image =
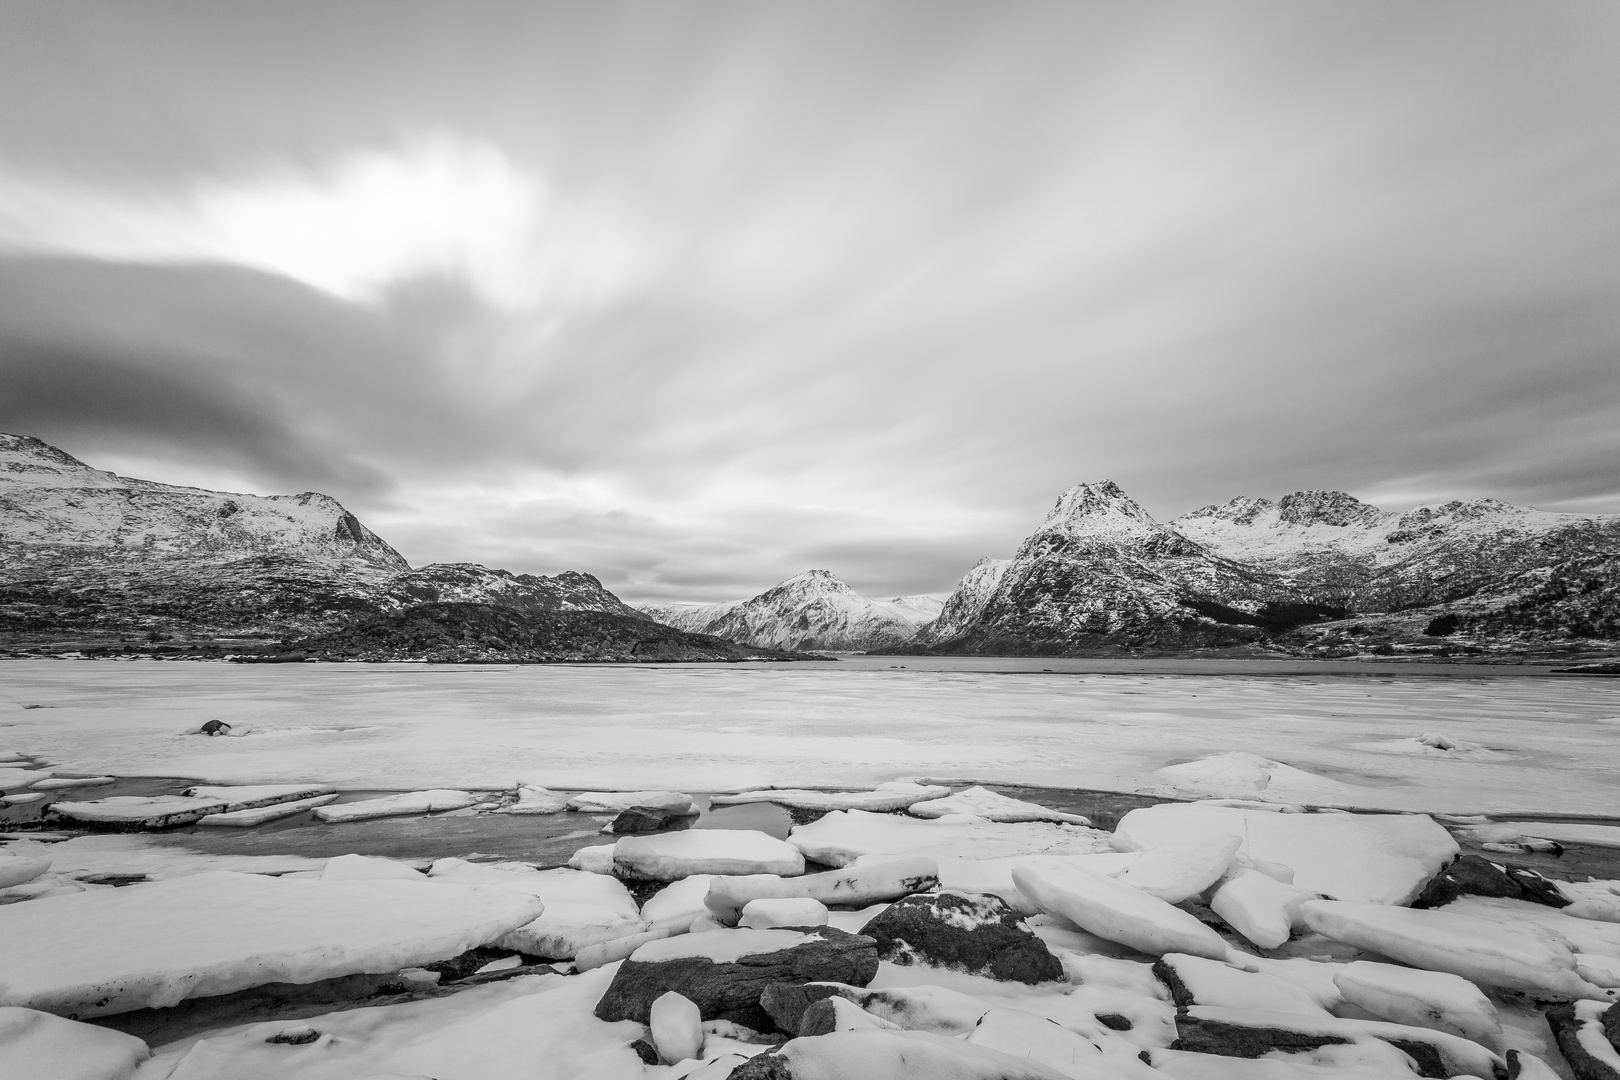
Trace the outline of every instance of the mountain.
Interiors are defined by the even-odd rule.
[[[0,434],[0,639],[15,644],[70,640],[92,643],[144,638],[150,643],[172,638],[247,637],[281,639],[329,631],[347,624],[431,602],[491,603],[526,613],[589,611],[646,622],[589,574],[521,575],[470,564],[438,564],[412,570],[403,557],[333,498],[317,493],[263,496],[209,491],[121,477],[92,467],[34,437]]]
[[[1242,649],[1325,656],[1421,651],[1477,653],[1598,648],[1620,636],[1620,516],[1547,513],[1491,500],[1456,501],[1399,514],[1383,511],[1342,492],[1300,491],[1279,499],[1239,498],[1161,524],[1110,481],[1069,488],[1011,561],[980,561],[908,650],[980,654],[1078,655]]]
[[[789,579],[750,599],[716,604],[644,606],[640,610],[653,620],[690,631],[718,636],[740,643],[788,650],[859,651],[884,648],[909,642],[921,627],[940,614],[941,602],[925,596],[900,597],[886,601],[869,599],[858,594],[838,578],[825,570],[810,570]]]

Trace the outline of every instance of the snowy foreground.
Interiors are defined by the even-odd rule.
[[[1620,681],[1540,677],[1047,675],[1029,661],[1017,672],[897,669],[915,658],[864,657],[824,665],[462,668],[409,665],[272,665],[11,661],[0,671],[0,749],[21,750],[69,774],[192,777],[216,783],[311,783],[352,790],[503,789],[519,774],[549,786],[737,791],[752,787],[872,784],[902,775],[1072,788],[1263,798],[1360,808],[1476,813],[1612,815],[1616,801],[1613,743],[1620,731]],[[1176,772],[1180,764],[1231,751],[1253,754],[1280,767],[1238,764],[1223,774]],[[237,739],[188,735],[212,718],[230,721]]]
[[[1453,831],[1503,826],[1416,814],[1356,813],[1251,798],[1159,803],[1127,812],[1111,833],[1065,813],[979,787],[894,781],[864,791],[780,791],[801,819],[784,840],[755,830],[667,829],[696,811],[689,795],[675,790],[553,792],[532,783],[492,796],[438,789],[373,801],[375,813],[420,813],[472,799],[471,812],[574,815],[609,828],[557,869],[447,857],[423,865],[353,854],[327,859],[208,855],[149,845],[141,835],[14,834],[0,849],[0,1077],[88,1080],[593,1080],[694,1077],[710,1080],[1372,1080],[1395,1077],[1615,1080],[1620,1065],[1620,881],[1559,882],[1461,853]],[[207,786],[147,801],[160,828],[182,814],[236,813],[309,803],[309,785]],[[70,802],[86,821],[130,827],[140,796]],[[1248,774],[1255,761],[1221,754],[1178,775]],[[41,771],[14,754],[8,786]],[[151,880],[115,886],[104,875],[142,872]],[[764,789],[730,801],[770,801]]]

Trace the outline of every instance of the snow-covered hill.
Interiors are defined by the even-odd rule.
[[[791,650],[858,651],[890,647],[911,641],[920,627],[939,616],[942,602],[927,596],[898,597],[892,600],[872,600],[857,594],[838,578],[825,570],[811,570],[789,579],[750,599],[706,605],[643,605],[641,612],[659,622],[692,632],[711,634],[746,644]]]
[[[1372,644],[1455,635],[1505,642],[1620,638],[1620,516],[1549,513],[1485,499],[1418,508],[1403,514],[1382,511],[1341,492],[1299,491],[1276,501],[1243,497],[1160,524],[1109,480],[1069,488],[1011,561],[983,561],[967,574],[936,622],[921,632],[917,645],[946,652],[1077,654],[1143,650],[1168,652],[1260,644],[1354,654]]]

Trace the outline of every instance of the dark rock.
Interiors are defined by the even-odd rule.
[[[638,1055],[644,1065],[653,1066],[660,1064],[659,1054],[651,1042],[646,1039],[638,1039],[630,1045],[630,1049]]]
[[[830,999],[824,998],[812,1003],[800,1017],[798,1035],[802,1037],[809,1037],[827,1034],[837,1029],[837,1011]]]
[[[1610,1044],[1620,1051],[1620,1005],[1611,1006],[1596,1020],[1582,1020],[1577,1014],[1577,1003],[1554,1006],[1546,1012],[1547,1021],[1561,1052],[1578,1080],[1620,1080],[1620,1073],[1593,1055],[1582,1045],[1578,1036],[1582,1027],[1589,1024],[1599,1024],[1603,1034]]]
[[[231,729],[231,725],[223,721],[216,719],[211,719],[203,724],[199,730],[199,733],[211,736],[229,733]]]
[[[1198,1015],[1198,1010],[1180,1009],[1176,1017],[1177,1037],[1170,1049],[1253,1059],[1275,1050],[1291,1053],[1307,1053],[1325,1046],[1350,1043],[1354,1039],[1322,1031],[1301,1030],[1263,1024],[1250,1024]],[[1438,1033],[1397,1025],[1384,1025],[1366,1033],[1395,1047],[1410,1057],[1417,1068],[1417,1075],[1441,1080],[1458,1075],[1475,1075],[1464,1063],[1454,1060],[1456,1038],[1448,1045]],[[1506,1080],[1506,1069],[1498,1061],[1492,1068],[1494,1080]],[[1302,1018],[1300,1029],[1307,1029],[1311,1026],[1308,1018]],[[1388,1029],[1392,1027],[1401,1028],[1401,1034]]]
[[[1525,900],[1555,907],[1567,906],[1569,902],[1552,883],[1533,871],[1501,866],[1475,854],[1465,853],[1434,877],[1410,906],[1417,908],[1437,908],[1463,896],[1501,897]]]
[[[842,987],[833,983],[813,982],[809,983],[776,983],[765,988],[760,997],[759,1004],[774,1022],[776,1030],[795,1036],[806,1033],[801,1028],[803,1017],[813,1005],[828,998],[842,995]]]
[[[621,812],[610,825],[610,832],[617,835],[630,835],[659,832],[668,827],[676,817],[668,808],[643,806],[633,806]]]
[[[1034,984],[1062,979],[1062,964],[1004,900],[992,894],[967,894],[943,891],[935,893],[910,895],[894,903],[865,925],[862,932],[876,940],[879,957],[897,964],[922,963],[1000,980]]]
[[[761,995],[774,984],[826,981],[865,986],[876,974],[879,955],[871,937],[849,934],[829,926],[802,930],[805,939],[789,947],[741,955],[737,960],[717,962],[701,955],[648,960],[625,959],[594,1011],[597,1018],[609,1022],[628,1019],[647,1024],[653,1000],[667,991],[675,990],[698,1005],[703,1021],[725,1019],[765,1033],[775,1030],[773,1018],[760,1004]],[[777,932],[734,929],[710,931],[702,936],[703,944],[729,948],[740,943],[745,947],[753,934],[768,943]]]
[[[265,1039],[265,1043],[274,1044],[301,1045],[312,1043],[320,1038],[321,1033],[313,1028],[306,1025],[299,1028],[292,1028],[277,1033]]]
[[[1172,1003],[1177,1009],[1184,1009],[1196,1003],[1194,996],[1172,965],[1162,957],[1153,963],[1152,974],[1169,990]]]
[[[1128,1031],[1133,1029],[1133,1022],[1127,1017],[1121,1014],[1113,1013],[1095,1014],[1096,1021],[1111,1030],[1120,1031]]]

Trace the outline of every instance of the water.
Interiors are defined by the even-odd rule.
[[[413,665],[237,665],[170,662],[10,661],[0,665],[0,747],[35,755],[67,771],[238,782],[320,781],[349,789],[508,788],[520,777],[558,788],[670,788],[711,792],[759,784],[862,785],[899,776],[925,776],[1060,788],[1132,791],[1155,783],[1154,769],[1228,750],[1250,751],[1316,774],[1348,805],[1469,812],[1611,814],[1620,802],[1620,681],[1548,676],[1538,669],[1281,664],[1232,661],[1071,661],[857,657],[816,664],[474,667]],[[1388,743],[1430,731],[1479,744],[1487,751],[1474,756],[1402,753]],[[211,738],[186,734],[213,717],[252,729],[246,738]]]

